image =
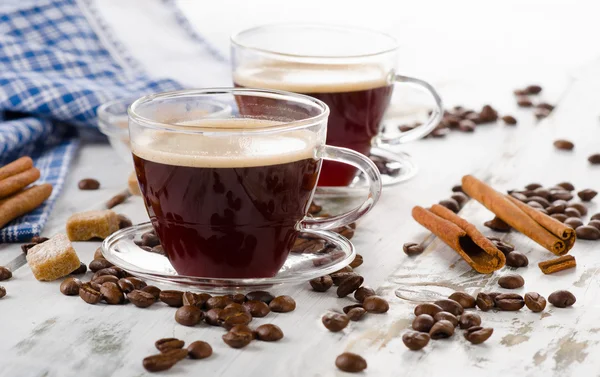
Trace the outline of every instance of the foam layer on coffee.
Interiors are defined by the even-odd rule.
[[[133,153],[146,160],[170,165],[194,167],[215,168],[226,168],[264,166],[288,163],[305,159],[312,159],[316,158],[317,139],[315,133],[305,130],[299,130],[269,135],[240,135],[232,136],[220,135],[216,132],[210,135],[177,133],[145,129],[141,134],[134,137],[131,145]],[[218,128],[232,128],[233,124],[237,128],[261,128],[277,124],[277,122],[250,120],[224,120],[199,123],[195,122],[195,126]],[[181,127],[189,129],[195,127],[188,124]]]
[[[341,65],[289,64],[280,63],[274,64],[255,66],[238,67],[232,76],[235,84],[243,87],[273,89],[289,91],[299,93],[323,93],[346,92],[365,90],[377,88],[389,85],[388,80],[388,72],[376,65]]]

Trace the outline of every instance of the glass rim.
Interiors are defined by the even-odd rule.
[[[278,56],[292,58],[331,59],[365,58],[383,55],[397,50],[399,47],[398,41],[391,35],[377,30],[359,27],[338,25],[329,25],[314,23],[272,23],[244,29],[231,35],[230,40],[231,44],[237,47],[241,48]],[[245,34],[249,34],[258,31],[263,30],[283,28],[293,28],[295,27],[301,27],[320,28],[324,30],[342,30],[366,33],[386,38],[392,42],[393,46],[389,48],[374,52],[362,54],[334,55],[319,55],[297,54],[284,53],[265,48],[255,47],[245,44],[241,40]]]
[[[306,128],[327,120],[330,111],[328,106],[322,101],[306,95],[279,90],[229,87],[219,88],[188,89],[151,94],[139,98],[131,103],[127,110],[128,118],[141,126],[157,130],[195,134],[209,132],[213,133],[217,132],[238,134],[269,133],[287,131]],[[307,104],[319,109],[319,114],[305,119],[279,123],[263,127],[252,128],[236,127],[220,128],[195,126],[189,128],[184,125],[158,121],[140,115],[136,110],[141,106],[157,100],[179,98],[200,97],[204,96],[211,98],[220,95],[238,95],[259,97],[290,101]],[[214,120],[225,119],[229,120],[236,119],[261,119],[252,117],[243,117],[239,118],[207,118]]]

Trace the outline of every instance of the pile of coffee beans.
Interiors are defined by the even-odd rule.
[[[534,109],[534,114],[537,119],[542,119],[550,115],[550,113],[554,110],[555,106],[538,100],[536,104],[535,100],[535,96],[539,95],[542,91],[542,87],[534,84],[535,85],[529,85],[522,89],[517,89],[513,92],[516,98],[517,105],[522,108],[530,108]]]
[[[586,204],[596,197],[597,193],[594,189],[586,189],[576,192],[581,202],[573,201],[575,194],[575,186],[569,182],[562,182],[547,188],[538,183],[531,183],[527,185],[521,190],[509,190],[508,194],[514,198],[521,201],[538,210],[575,229],[578,238],[588,240],[596,240],[600,239],[600,213],[592,215],[587,225],[585,225],[582,219],[589,213]]]
[[[164,338],[156,341],[155,346],[161,353],[149,356],[143,359],[143,367],[150,372],[156,372],[168,370],[180,361],[186,358],[199,360],[209,357],[213,354],[212,348],[209,344],[203,341],[194,341],[184,350],[185,342],[175,338]]]

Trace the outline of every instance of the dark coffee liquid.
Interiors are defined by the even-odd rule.
[[[201,167],[179,166],[145,159],[133,154],[138,179],[152,223],[171,262],[179,274],[206,277],[232,278],[273,277],[283,265],[294,242],[297,234],[296,226],[306,213],[317,181],[320,161],[309,158],[275,165],[243,167]]]
[[[323,68],[322,76],[315,76],[315,68],[299,66],[275,65],[253,70],[249,69],[238,74],[234,74],[234,84],[238,87],[253,87],[285,90],[312,96],[326,103],[330,109],[326,143],[329,145],[349,148],[365,155],[369,155],[372,141],[380,132],[380,124],[391,99],[393,87],[386,82],[384,74],[368,66],[352,69],[345,67],[331,68],[330,72]],[[357,173],[356,169],[350,165],[328,161],[324,161],[318,184],[320,186],[346,186],[350,184]]]

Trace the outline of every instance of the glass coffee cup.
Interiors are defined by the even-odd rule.
[[[422,138],[434,129],[442,117],[442,100],[432,86],[422,80],[396,74],[395,70],[399,55],[398,43],[389,35],[364,29],[303,24],[276,24],[257,27],[240,32],[231,38],[233,80],[235,87],[259,88],[283,90],[309,95],[326,103],[330,109],[327,144],[351,149],[368,156],[372,147],[386,147]],[[391,98],[394,86],[398,83],[413,84],[428,92],[433,98],[435,105],[427,122],[420,126],[396,136],[388,137],[382,133],[380,125]],[[348,186],[357,174],[356,168],[331,161],[324,161],[318,186]]]
[[[300,231],[333,229],[353,222],[368,212],[378,200],[381,190],[380,176],[376,167],[369,159],[353,150],[325,145],[329,108],[321,101],[307,96],[274,90],[227,88],[219,89],[187,90],[150,95],[137,100],[129,108],[130,143],[137,177],[151,222],[174,269],[181,275],[214,278],[258,278],[275,276],[284,263]],[[360,206],[346,213],[328,218],[311,218],[306,215],[315,191],[323,160],[336,161],[350,165],[362,171],[369,180],[369,196]],[[195,113],[207,103],[220,103],[232,109],[230,113],[199,117]]]

